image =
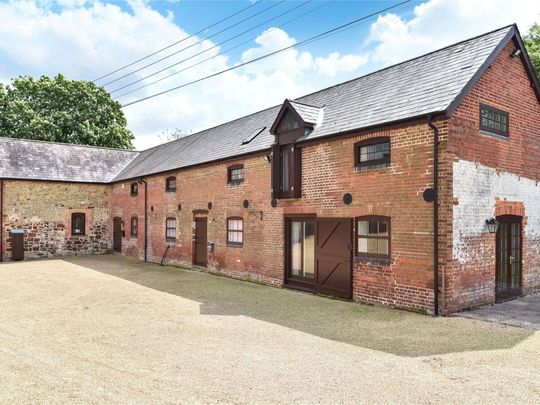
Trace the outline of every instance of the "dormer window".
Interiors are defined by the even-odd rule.
[[[289,100],[286,100],[279,112],[270,130],[275,137],[275,143],[272,147],[272,194],[273,198],[297,198],[301,197],[301,148],[297,143],[298,140],[312,132],[316,127],[321,125],[323,117],[323,108]]]
[[[282,133],[295,130],[300,128],[300,122],[293,115],[290,111],[286,111],[283,116],[277,130],[279,132],[277,133]]]

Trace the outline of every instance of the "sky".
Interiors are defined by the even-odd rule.
[[[135,135],[135,147],[140,150],[162,143],[167,132],[178,130],[184,133],[192,133],[281,103],[287,98],[294,98],[345,81],[459,41],[515,22],[523,36],[532,23],[540,20],[540,0],[414,0],[385,12],[379,11],[401,3],[395,0],[361,0],[351,1],[329,0],[242,0],[228,1],[182,0],[144,1],[27,0],[23,1],[0,1],[0,81],[6,83],[18,75],[53,76],[60,73],[70,79],[94,81],[105,88],[123,105],[221,71],[301,41],[363,16],[374,15],[336,34],[211,78],[123,108],[129,127]],[[153,56],[102,79],[97,79],[176,42],[180,42]]]

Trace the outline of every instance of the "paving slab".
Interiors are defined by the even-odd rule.
[[[456,315],[466,318],[499,323],[504,325],[508,325],[535,330],[540,330],[540,294],[533,294],[508,301],[485,306],[462,312]]]

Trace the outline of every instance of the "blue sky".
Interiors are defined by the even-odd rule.
[[[24,0],[13,2],[0,2],[0,81],[5,82],[18,75],[54,75],[60,72],[69,78],[91,80],[194,33],[219,20],[251,5],[243,13],[143,62],[152,62],[175,51],[179,53],[114,83],[104,85],[109,81],[144,65],[141,63],[97,83],[104,86],[123,104],[178,86],[290,45],[349,21],[399,3],[393,0],[364,1],[314,0],[309,2],[264,0],[253,5],[251,1],[154,1],[134,0],[118,2],[74,0]],[[540,2],[536,0],[418,0],[377,15],[341,33],[197,84],[123,109],[136,139],[136,148],[143,149],[163,141],[163,132],[178,129],[187,132],[197,131],[282,102],[286,98],[293,98],[358,76],[514,22],[524,34],[533,21],[540,21]],[[298,9],[221,46],[215,46],[232,36],[257,25],[294,7]],[[275,7],[223,33],[207,39],[212,34],[271,6]],[[141,80],[125,89],[130,90],[142,85],[150,85],[123,97],[117,97],[123,93],[114,89]],[[280,24],[316,8],[314,12],[281,28]],[[213,58],[181,73],[176,71],[209,57]],[[246,43],[222,55],[217,54],[242,42]],[[168,66],[189,57],[193,59],[172,67]],[[157,84],[149,84],[157,79],[163,79]]]

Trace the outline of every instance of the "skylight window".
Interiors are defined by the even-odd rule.
[[[244,145],[250,143],[252,140],[266,129],[266,127],[262,127],[257,129],[246,138],[242,141],[242,145]]]

